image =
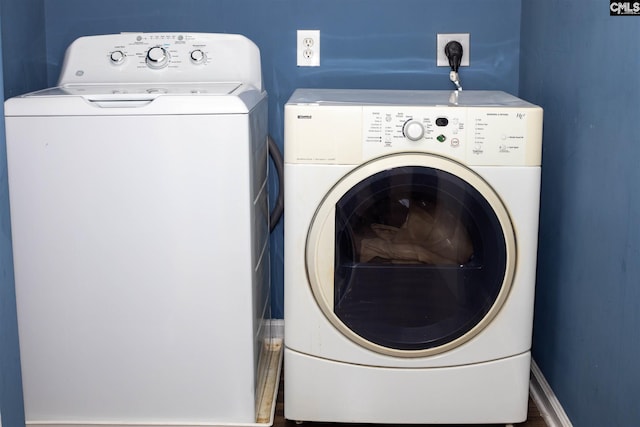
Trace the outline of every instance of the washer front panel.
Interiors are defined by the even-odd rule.
[[[313,295],[327,319],[345,336],[359,345],[381,354],[404,357],[421,357],[445,352],[467,342],[487,326],[499,311],[506,299],[513,281],[516,261],[515,235],[507,209],[491,187],[478,175],[463,165],[440,156],[422,153],[405,153],[387,156],[365,163],[342,178],[325,197],[311,222],[306,245],[306,268]]]

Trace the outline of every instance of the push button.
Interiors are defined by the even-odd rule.
[[[443,117],[438,117],[435,122],[437,126],[442,127],[444,127],[448,125],[449,121],[447,118]]]

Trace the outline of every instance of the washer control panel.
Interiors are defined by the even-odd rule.
[[[140,34],[122,44],[113,45],[106,55],[110,63],[115,66],[122,66],[128,62],[133,62],[136,67],[147,67],[153,70],[158,70],[170,66],[174,68],[185,67],[192,65],[203,66],[207,65],[210,52],[206,43],[198,40],[192,36],[180,34],[166,35],[148,35]]]
[[[244,36],[231,34],[184,33],[124,33],[120,34],[82,37],[74,41],[67,50],[58,86],[78,84],[165,82],[170,83],[208,82],[235,82],[252,84],[258,88],[262,88],[260,60],[260,54],[256,45]]]

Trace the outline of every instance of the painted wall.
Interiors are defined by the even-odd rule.
[[[44,0],[0,0],[3,13],[2,27],[4,84],[4,94],[6,98],[35,90],[46,86],[46,54]]]
[[[1,424],[7,426],[24,426],[24,417],[16,313],[9,209],[4,119],[0,123],[0,400]],[[44,7],[43,0],[0,0],[1,41],[0,47],[0,77],[5,83],[1,99],[38,88],[46,83],[44,28]],[[0,114],[4,117],[4,108],[0,103]]]
[[[640,358],[640,178],[640,50],[640,17],[609,17],[606,2],[575,0],[539,0],[523,2],[520,95],[545,107],[545,118],[538,282],[534,334],[534,357],[574,424],[581,427],[640,426],[640,370],[637,365]]]
[[[22,397],[22,390],[18,340],[13,269],[13,261],[11,249],[11,237],[7,177],[6,148],[4,136],[5,129],[3,119],[0,123],[0,174],[0,410],[1,414],[0,423],[6,426],[19,426],[24,424],[24,415]],[[0,103],[0,114],[4,115],[4,108]]]
[[[0,120],[0,127],[0,410],[1,414],[0,423],[6,426],[19,426],[24,424],[24,417],[17,326],[11,240],[7,175],[7,168],[6,147],[4,135],[5,131],[4,120]],[[3,104],[0,104],[0,115],[4,116]],[[0,86],[0,95],[3,90]],[[0,79],[2,74],[0,67]]]

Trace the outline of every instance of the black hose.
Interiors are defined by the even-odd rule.
[[[274,229],[281,218],[284,210],[284,182],[283,157],[277,145],[271,136],[268,134],[268,151],[273,161],[278,177],[278,195],[273,209],[270,215],[269,224],[270,222],[270,233]]]

